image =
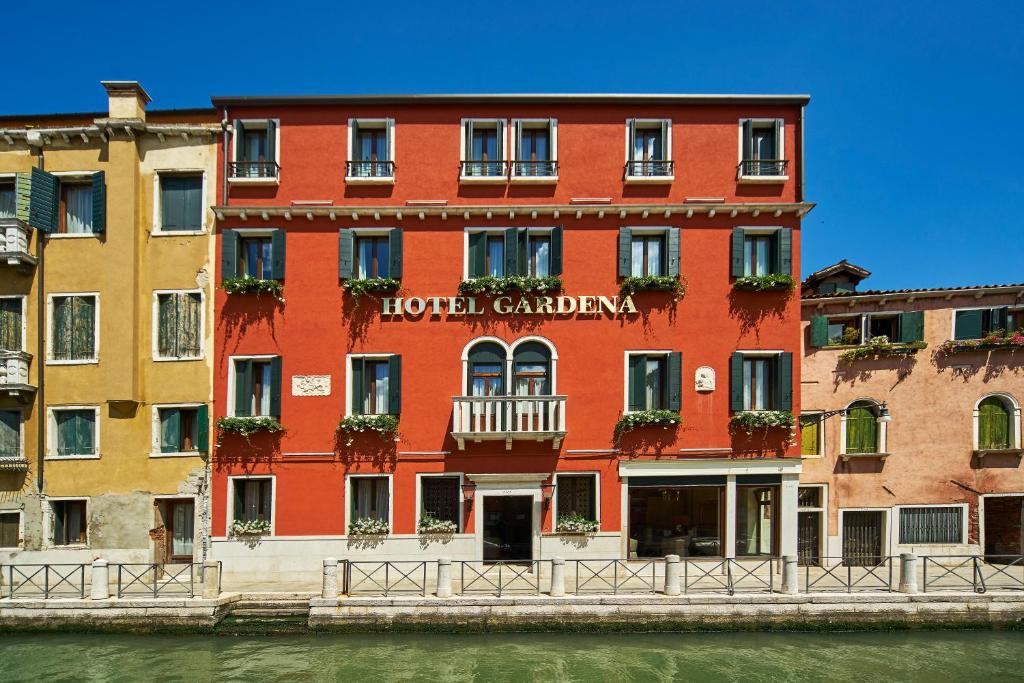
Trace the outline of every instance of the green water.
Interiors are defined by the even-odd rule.
[[[0,635],[0,681],[222,681],[348,681],[359,683],[386,681],[739,681],[984,681],[988,683],[1024,679],[1024,632],[972,631],[968,632],[775,633],[581,635],[515,634],[487,635],[315,635],[263,637],[65,635]]]

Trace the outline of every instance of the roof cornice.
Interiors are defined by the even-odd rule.
[[[844,303],[851,306],[860,303],[896,301],[904,301],[911,302],[917,299],[932,298],[942,298],[948,300],[958,296],[972,296],[977,299],[987,295],[1016,294],[1018,299],[1024,299],[1024,284],[1009,284],[999,285],[913,290],[898,290],[859,294],[850,294],[835,296],[812,296],[802,298],[801,304],[806,307],[815,306],[819,308],[829,304]]]
[[[215,96],[210,99],[215,106],[272,106],[398,104],[505,103],[620,104],[634,102],[648,104],[746,104],[803,106],[809,102],[811,96],[803,94],[700,94],[558,93],[518,94],[389,94],[228,96]]]

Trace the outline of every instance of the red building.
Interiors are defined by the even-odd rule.
[[[722,556],[795,554],[799,449],[786,426],[787,413],[799,414],[800,300],[789,284],[799,272],[800,217],[812,207],[802,199],[803,96],[527,96],[263,97],[213,98],[229,125],[223,149],[223,191],[217,210],[221,287],[216,297],[215,415],[226,418],[213,462],[213,551],[230,574],[316,573],[323,556],[511,560],[550,557],[633,558],[668,554]],[[284,431],[241,435],[228,431],[271,425],[276,418]],[[383,432],[338,430],[341,422],[370,424]]]

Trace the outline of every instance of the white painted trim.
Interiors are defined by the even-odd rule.
[[[745,141],[743,134],[743,124],[748,121],[752,124],[752,128],[761,124],[769,124],[774,126],[776,121],[781,121],[783,125],[779,126],[779,138],[776,142],[776,154],[778,160],[785,160],[785,118],[740,118],[738,124],[738,150],[737,167],[743,162],[743,149]],[[739,182],[766,183],[776,183],[788,181],[789,175],[777,176],[756,176],[738,175]]]
[[[350,519],[352,506],[355,501],[352,490],[351,483],[353,479],[378,478],[386,478],[388,482],[388,520],[389,536],[394,530],[394,510],[395,506],[394,485],[394,477],[392,473],[375,473],[346,474],[344,483],[343,526],[344,533],[348,535],[349,524],[354,520]]]
[[[1013,396],[1004,392],[991,392],[980,397],[974,404],[972,423],[972,442],[974,451],[979,449],[979,427],[980,403],[989,398],[999,398],[1010,413],[1010,448],[1021,449],[1021,406]]]
[[[18,544],[14,546],[0,546],[0,550],[20,550],[24,548],[25,535],[24,533],[25,515],[21,509],[0,509],[0,515],[17,514],[18,516]]]
[[[490,118],[470,117],[461,119],[460,126],[460,162],[459,183],[466,184],[505,184],[508,180],[508,174],[497,176],[462,176],[462,162],[471,161],[467,156],[466,142],[467,132],[467,126],[468,122],[479,123],[489,123],[500,124],[503,133],[500,140],[500,157],[497,162],[509,163],[508,142],[511,126],[506,118]]]
[[[441,478],[445,477],[458,478],[459,482],[458,495],[458,529],[457,534],[464,534],[465,524],[465,500],[462,486],[465,481],[464,473],[460,472],[416,472],[415,511],[414,530],[418,530],[419,523],[421,518],[422,508],[422,483],[423,479],[432,478]]]
[[[629,360],[631,356],[662,356],[667,358],[672,352],[671,350],[658,349],[644,350],[626,349],[623,353],[623,376],[624,380],[623,385],[623,414],[627,414],[639,411],[630,411],[629,406]]]
[[[892,526],[891,532],[894,537],[890,540],[891,546],[956,546],[968,544],[969,508],[969,503],[906,504],[893,505],[893,511],[896,521]],[[962,510],[961,518],[960,541],[956,543],[904,543],[900,537],[901,517],[901,511],[906,508],[958,508]]]
[[[202,235],[206,233],[209,227],[208,214],[208,187],[206,170],[201,168],[171,168],[169,169],[156,169],[153,174],[153,199],[152,235],[161,237]],[[200,230],[162,231],[162,203],[161,180],[162,175],[183,177],[200,175],[201,183],[201,225]]]
[[[345,355],[345,417],[353,417],[352,395],[353,391],[352,382],[352,359],[387,360],[399,354],[390,353],[350,353]],[[389,388],[390,386],[390,377],[389,379]]]
[[[520,184],[554,184],[558,182],[559,176],[558,172],[557,135],[557,118],[512,118],[511,123],[511,132],[510,161],[513,165],[510,171],[510,182]],[[534,124],[546,124],[549,135],[550,161],[555,163],[556,171],[554,175],[546,176],[524,176],[516,174],[514,165],[515,161],[526,161],[517,159],[521,145],[521,135],[523,128],[523,124],[528,124],[532,128],[538,128],[543,127]]]
[[[153,289],[151,331],[151,340],[152,360],[156,362],[204,360],[205,356],[206,322],[206,292],[202,289]],[[159,355],[159,296],[166,294],[196,294],[200,294],[200,334],[199,339],[201,340],[199,356],[165,357]]]
[[[151,407],[151,449],[150,458],[171,457],[195,457],[201,454],[199,450],[176,452],[171,452],[165,453],[161,451],[160,442],[161,437],[160,428],[159,409],[166,409],[198,408],[205,404],[201,403],[181,403],[153,404]]]
[[[244,127],[257,124],[261,125],[265,128],[268,121],[273,121],[275,124],[275,156],[274,160],[280,167],[281,163],[281,147],[280,143],[281,123],[279,118],[270,117],[266,118],[233,119],[231,126],[232,138],[231,143],[232,151],[231,162],[238,162],[237,146],[238,148],[238,141],[234,139],[235,124],[240,121]]]
[[[666,130],[666,140],[663,141],[664,155],[663,161],[674,161],[673,148],[673,123],[671,118],[628,118],[625,123],[624,135],[625,139],[625,164],[628,168],[629,162],[634,161],[632,147],[629,140],[630,124],[636,127],[651,124],[662,124],[667,123]],[[650,184],[661,184],[673,182],[675,178],[674,174],[665,176],[646,176],[624,175],[625,183]]]
[[[639,476],[677,476],[683,473],[689,474],[712,475],[775,474],[799,474],[802,470],[802,463],[799,458],[733,459],[709,458],[698,460],[663,461],[657,460],[638,460],[619,463],[618,470],[620,477]]]
[[[234,482],[240,480],[262,480],[269,479],[271,483],[270,530],[269,536],[276,536],[276,508],[277,502],[276,479],[276,475],[272,474],[261,475],[229,475],[227,479],[227,505],[224,534],[224,538],[230,538],[230,528],[234,519]]]
[[[367,118],[357,117],[348,119],[346,137],[347,141],[346,162],[355,161],[353,157],[354,147],[354,134],[356,130],[356,125],[361,123],[382,124],[387,134],[388,140],[388,158],[382,161],[388,161],[394,164],[396,156],[396,127],[394,118]],[[347,165],[346,163],[345,184],[377,185],[394,185],[397,167],[393,164],[391,176],[377,176],[373,177],[351,176],[347,175]]]
[[[541,541],[541,521],[543,516],[542,483],[550,478],[550,474],[527,474],[512,473],[504,474],[468,475],[477,486],[474,497],[473,510],[474,514],[475,556],[478,561],[483,561],[483,547],[485,498],[519,496],[531,497],[533,501],[532,512],[532,559],[540,559]]]
[[[881,537],[883,546],[881,550],[884,557],[892,554],[892,537],[891,508],[883,507],[856,507],[848,508],[840,507],[838,510],[838,531],[840,555],[844,544],[844,512],[882,512],[882,522]]]
[[[97,290],[92,292],[53,292],[47,294],[46,329],[47,333],[46,338],[47,354],[46,365],[72,365],[99,364],[101,305],[100,294]],[[53,355],[53,341],[55,337],[53,330],[53,318],[54,298],[59,297],[93,297],[95,301],[94,324],[94,355],[91,359],[71,360],[54,360]]]
[[[259,355],[233,355],[228,357],[229,368],[226,401],[227,408],[225,415],[229,417],[235,416],[235,404],[234,400],[235,394],[235,362],[241,360],[263,360],[272,359],[280,356],[280,354],[263,354]],[[282,394],[284,394],[284,378],[282,375]]]
[[[818,488],[821,492],[821,505],[817,507],[800,507],[798,498],[797,509],[797,513],[804,512],[816,512],[820,514],[819,537],[819,545],[817,551],[819,557],[824,557],[828,555],[829,503],[829,484],[805,483],[798,483],[798,496],[800,488]],[[799,520],[797,520],[797,533],[799,542]]]
[[[45,459],[59,461],[81,459],[100,459],[101,449],[101,414],[100,407],[96,405],[56,405],[47,407],[47,446]],[[72,410],[93,410],[95,414],[94,423],[94,454],[87,454],[59,455],[56,448],[58,444],[58,437],[55,412]]]
[[[15,299],[20,300],[21,310],[21,348],[22,352],[27,352],[27,320],[28,316],[27,305],[27,295],[0,295],[0,300],[5,299]]]
[[[595,470],[572,471],[566,470],[554,472],[554,483],[555,487],[552,499],[552,532],[555,532],[559,521],[558,516],[558,510],[559,478],[565,476],[592,476],[594,484],[594,497],[595,521],[600,523],[602,518],[601,509],[601,497],[600,472]]]

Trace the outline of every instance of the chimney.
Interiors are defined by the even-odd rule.
[[[101,81],[101,85],[106,89],[108,96],[109,119],[135,119],[145,121],[145,107],[152,100],[137,81]]]

